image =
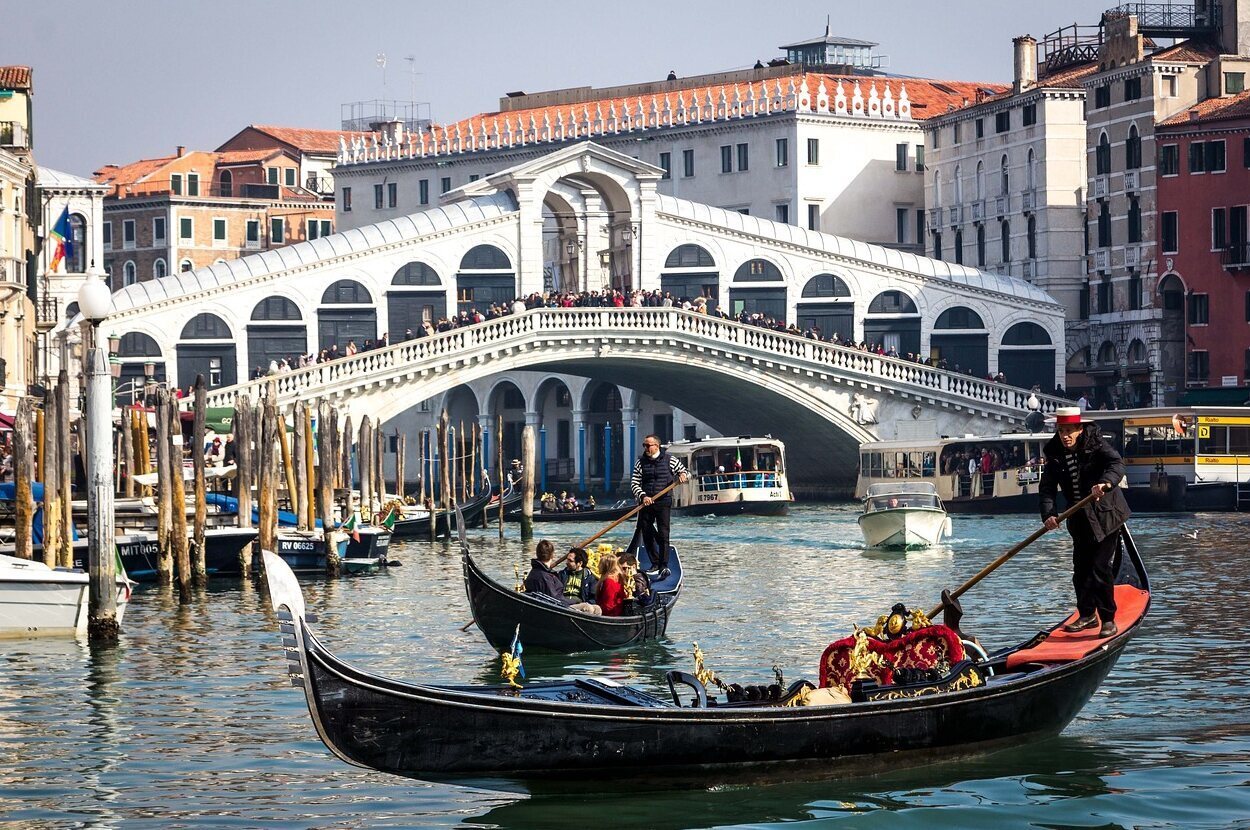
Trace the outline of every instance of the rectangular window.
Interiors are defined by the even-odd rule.
[[[1010,127],[1010,110],[995,114],[995,127],[996,133],[1000,134],[1009,131]]]
[[[925,168],[925,163],[924,144],[914,145],[915,155],[915,172],[924,172]]]
[[[1105,84],[1096,88],[1095,93],[1095,101],[1094,105],[1095,109],[1100,109],[1109,107],[1111,102],[1110,89],[1109,85]]]
[[[449,192],[452,188],[452,181],[450,177],[442,177],[440,185],[441,187],[441,193],[445,193]]]
[[[1224,92],[1228,95],[1233,95],[1241,93],[1245,90],[1245,72],[1230,72],[1224,74]]]
[[[1205,150],[1205,142],[1194,141],[1189,144],[1189,160],[1188,169],[1191,174],[1197,174],[1205,172],[1206,153]]]
[[[1124,99],[1126,102],[1139,100],[1141,97],[1141,77],[1126,79],[1124,83]]]
[[[1142,236],[1141,230],[1142,226],[1141,217],[1141,211],[1139,199],[1135,197],[1130,197],[1128,213],[1128,242],[1133,243],[1141,242]]]
[[[342,198],[341,200],[343,212],[352,212],[352,187],[342,187]]]
[[[1173,75],[1162,75],[1160,83],[1161,89],[1161,96],[1167,98],[1172,98],[1177,97],[1178,91],[1177,76]]]
[[[808,228],[812,230],[819,230],[820,222],[820,205],[817,203],[809,203],[807,207],[808,216],[807,221]]]
[[[110,221],[106,221],[102,223],[102,242],[105,248],[111,249],[113,244],[112,241],[112,233],[113,223]]]
[[[984,139],[984,120],[979,118],[975,120],[975,137],[978,139]]]
[[[1105,200],[1099,202],[1098,228],[1098,247],[1105,248],[1111,246],[1111,220],[1109,203]]]
[[[1227,229],[1226,210],[1223,208],[1212,208],[1211,227],[1211,242],[1212,250],[1222,250],[1227,247]]]
[[[777,222],[788,224],[790,219],[789,214],[789,204],[787,203],[775,205],[775,218]]]
[[[905,143],[896,144],[896,171],[905,171],[908,169],[909,145]]]
[[[1178,252],[1179,226],[1178,214],[1175,210],[1161,213],[1161,230],[1160,235],[1163,254],[1174,254]]]
[[[123,248],[133,248],[135,245],[135,220],[123,220]]]
[[[1205,351],[1195,351],[1189,353],[1188,382],[1192,383],[1203,384],[1209,381],[1209,353]]]
[[[732,173],[733,145],[724,145],[720,147],[721,165],[721,173]]]
[[[319,221],[314,219],[308,219],[307,223],[306,240],[314,240],[318,238],[319,234]]]
[[[788,138],[778,138],[775,143],[776,153],[776,166],[780,168],[788,166]]]
[[[374,198],[374,209],[382,209],[384,202],[384,189],[383,184],[373,184]]]
[[[952,125],[952,141],[954,145],[958,145],[961,142],[962,122],[957,122]]]
[[[1172,144],[1170,145],[1161,145],[1160,150],[1159,167],[1160,175],[1169,176],[1179,175],[1179,149],[1178,145]]]
[[[429,180],[427,179],[421,179],[419,182],[419,205],[427,205],[430,203]]]
[[[398,186],[397,182],[392,182],[387,184],[387,204],[388,208],[396,208],[398,203]]]
[[[332,232],[332,222],[329,220],[320,220],[320,236],[324,237],[330,235]]]
[[[1022,125],[1027,127],[1035,125],[1037,120],[1037,111],[1036,104],[1027,104],[1022,109]]]
[[[187,173],[187,196],[199,196],[199,175],[196,173]]]
[[[746,143],[739,143],[736,147],[738,172],[745,172],[749,170],[749,145]]]
[[[470,174],[469,179],[469,183],[475,182],[479,180],[480,176],[479,174]]]
[[[1188,298],[1188,321],[1190,325],[1207,325],[1209,322],[1209,295],[1205,293],[1193,293]]]
[[[1222,140],[1213,140],[1205,142],[1205,167],[1207,171],[1213,173],[1224,172],[1226,169],[1226,141]]]
[[[662,179],[667,180],[671,179],[672,165],[671,156],[671,152],[663,152],[659,154],[659,165],[663,170]]]
[[[193,219],[190,217],[181,217],[179,220],[179,237],[181,241],[189,241],[193,239]]]
[[[275,167],[268,167],[266,170],[266,180],[269,185],[279,185],[279,168]]]
[[[285,220],[281,217],[274,217],[270,219],[270,244],[273,246],[283,245],[285,241]]]
[[[174,195],[182,195],[183,191],[182,184],[182,174],[171,174],[170,182],[171,190]]]
[[[297,169],[293,167],[284,168],[284,184],[288,187],[295,187],[297,180]]]
[[[917,209],[916,212],[915,231],[916,229],[915,240],[917,245],[922,245],[926,230],[925,213],[924,209]]]
[[[225,218],[213,218],[213,242],[215,246],[224,246],[226,242],[227,232],[227,223]]]
[[[1243,374],[1243,379],[1250,379],[1250,349],[1245,350]]]
[[[247,247],[258,247],[260,243],[260,221],[255,219],[250,219],[246,221],[245,234],[245,239]]]
[[[1100,281],[1097,286],[1098,294],[1098,303],[1099,313],[1106,314],[1113,311],[1113,297],[1112,284],[1109,277]]]
[[[682,151],[683,177],[689,178],[695,176],[695,161],[693,149],[686,149]]]
[[[907,232],[910,221],[910,210],[907,208],[896,208],[896,243],[900,244],[906,244],[907,240]]]
[[[812,165],[819,165],[820,145],[819,138],[809,138],[806,143],[807,151],[807,164]]]
[[[1247,291],[1245,295],[1245,316],[1246,322],[1250,323],[1250,291]]]
[[[166,239],[166,221],[165,217],[153,217],[153,236],[154,244],[163,244]]]
[[[941,145],[940,141],[941,129],[937,128],[932,131],[931,136],[932,140],[932,144],[935,149],[939,148]]]

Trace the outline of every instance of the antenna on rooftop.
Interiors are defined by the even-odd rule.
[[[385,91],[386,85],[386,73],[387,57],[384,51],[379,51],[375,57],[375,63],[380,69],[382,73],[382,85]]]
[[[415,89],[417,76],[423,74],[416,70],[416,56],[412,54],[405,56],[404,60],[409,63],[410,85],[410,99],[414,102],[416,99]]]

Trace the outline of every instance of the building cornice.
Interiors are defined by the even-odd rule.
[[[937,128],[958,122],[969,121],[1016,107],[1047,100],[1059,100],[1084,101],[1087,97],[1084,89],[1039,86],[1031,88],[1011,97],[975,104],[933,117],[919,123],[926,132],[932,127]]]

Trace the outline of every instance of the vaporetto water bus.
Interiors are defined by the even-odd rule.
[[[1054,433],[1021,433],[869,442],[860,445],[860,466],[855,493],[857,499],[865,498],[871,486],[917,480],[931,482],[948,513],[989,513],[1034,512],[1038,509],[1038,489],[1042,467],[1042,448]]]
[[[690,472],[690,480],[674,489],[673,510],[686,515],[784,515],[793,499],[786,476],[784,442],[771,437],[740,436],[676,442],[668,446],[667,451],[682,462]]]

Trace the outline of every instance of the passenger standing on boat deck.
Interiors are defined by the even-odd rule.
[[[652,557],[652,565],[659,570],[661,579],[667,577],[670,530],[671,494],[666,492],[662,497],[656,498],[659,493],[675,481],[685,483],[688,479],[688,471],[680,460],[661,450],[659,438],[655,435],[646,435],[643,441],[643,452],[634,466],[631,478],[631,493],[644,506],[638,515],[637,530],[628,550],[635,551],[640,538]]]
[[[551,567],[555,557],[554,545],[549,540],[540,540],[536,547],[535,558],[531,560],[531,570],[524,580],[523,586],[526,593],[541,594],[546,595],[558,600],[562,600],[564,584],[560,577]]]
[[[1068,520],[1068,529],[1073,541],[1073,582],[1077,600],[1078,618],[1064,627],[1064,631],[1077,632],[1101,625],[1099,637],[1110,637],[1118,633],[1114,618],[1116,610],[1112,565],[1122,526],[1131,513],[1118,486],[1125,476],[1125,466],[1119,454],[1103,437],[1097,425],[1083,416],[1079,407],[1056,408],[1056,436],[1048,441],[1043,450],[1045,462],[1039,485],[1040,511],[1046,530],[1058,528],[1056,494],[1061,488],[1070,506],[1093,492],[1095,500]]]

